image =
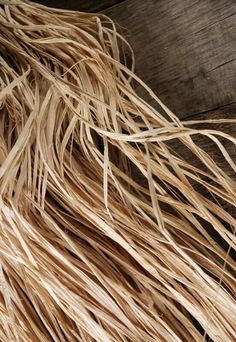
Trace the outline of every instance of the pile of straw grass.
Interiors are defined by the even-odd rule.
[[[0,341],[100,341],[171,342],[188,341],[236,341],[235,262],[235,227],[236,185],[234,178],[236,167],[230,151],[235,148],[236,138],[224,132],[224,126],[235,124],[235,119],[206,120],[181,122],[133,72],[133,65],[126,67],[125,55],[133,56],[128,43],[118,34],[112,21],[104,15],[73,12],[49,8],[26,1],[0,0],[0,250]],[[138,96],[134,89],[137,83],[144,88],[156,104],[155,109]],[[201,147],[201,138],[214,146],[215,154],[209,153]],[[215,158],[219,154],[227,166],[227,172]],[[184,156],[177,151],[185,150]]]

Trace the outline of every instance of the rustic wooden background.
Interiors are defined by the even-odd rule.
[[[136,59],[136,72],[154,91],[180,118],[185,119],[191,117],[197,118],[204,113],[204,117],[218,117],[223,115],[229,117],[235,117],[236,111],[236,0],[119,0],[38,0],[38,2],[50,6],[90,12],[102,11],[113,19],[133,47]]]

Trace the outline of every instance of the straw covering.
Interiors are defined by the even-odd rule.
[[[235,123],[235,119],[225,119],[181,122],[133,72],[133,54],[127,42],[118,34],[112,21],[104,15],[62,11],[23,1],[0,1],[0,341],[59,341],[144,342],[215,341],[236,341],[235,262],[235,227],[236,185],[234,179],[236,168],[231,151],[235,149],[236,139],[225,131],[225,127]],[[154,104],[153,108],[135,93],[136,84],[144,88]]]

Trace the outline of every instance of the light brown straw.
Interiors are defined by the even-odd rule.
[[[181,122],[133,72],[133,62],[127,68],[123,51],[133,57],[128,43],[118,34],[112,21],[104,15],[62,11],[23,1],[0,0],[0,270],[0,341],[53,341],[148,342],[211,341],[218,342],[236,341],[235,262],[235,228],[236,184],[234,178],[236,167],[231,152],[236,144],[235,135],[226,133],[225,127],[236,124],[235,118]],[[154,109],[135,93],[134,87],[137,83],[144,88],[156,104]]]

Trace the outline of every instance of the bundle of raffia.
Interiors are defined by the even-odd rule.
[[[126,55],[133,62],[132,52],[127,42],[118,34],[112,21],[104,15],[56,10],[26,1],[14,1],[0,0],[0,323],[0,341],[102,341],[169,342],[188,341],[236,341],[235,262],[235,227],[236,185],[234,178],[236,167],[231,152],[235,147],[236,139],[223,129],[235,123],[235,119],[206,120],[181,122],[133,72],[133,65],[126,67]],[[155,109],[137,95],[134,89],[137,84],[144,88],[154,104]],[[209,145],[213,146],[214,154],[206,150]],[[221,157],[222,163],[217,162],[216,155]],[[184,156],[178,151],[185,151]]]

